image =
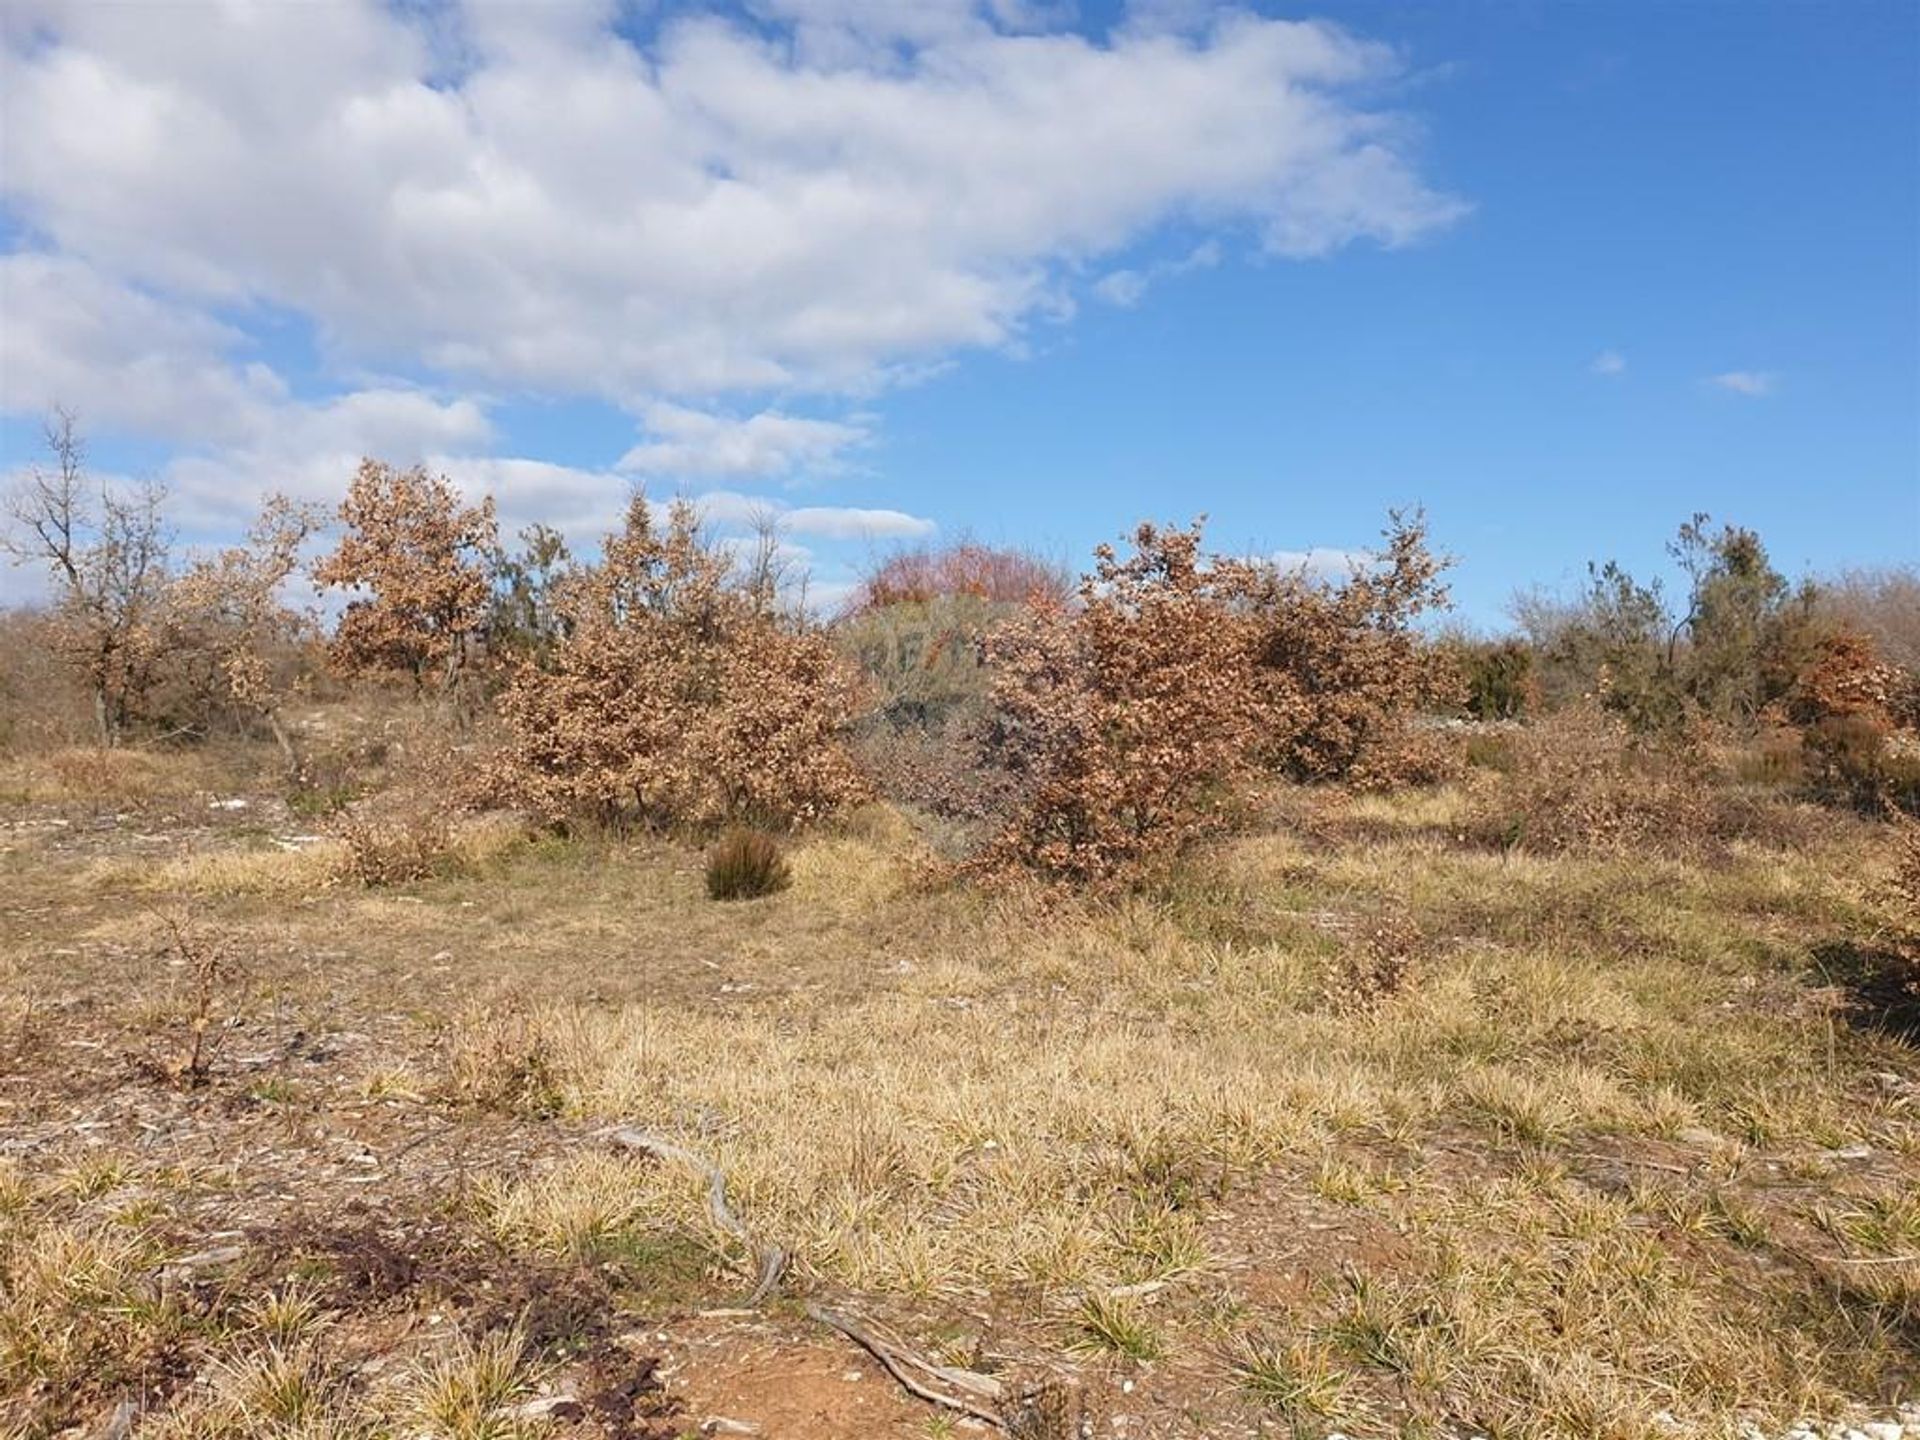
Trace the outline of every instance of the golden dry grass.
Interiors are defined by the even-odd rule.
[[[1918,1175],[1915,1116],[1869,1082],[1870,1067],[1913,1064],[1893,1043],[1852,1037],[1802,981],[1800,925],[1852,918],[1866,890],[1835,853],[1741,855],[1717,870],[1626,858],[1518,857],[1452,849],[1425,837],[1453,802],[1428,795],[1408,804],[1359,801],[1364,817],[1407,832],[1322,855],[1280,836],[1230,846],[1184,889],[1105,912],[953,914],[864,991],[799,992],[728,1013],[675,1001],[547,1008],[521,1017],[569,1113],[672,1130],[725,1167],[747,1214],[823,1282],[961,1307],[989,1295],[1056,1322],[1062,1344],[1198,1353],[1266,1325],[1325,1334],[1346,1368],[1340,1417],[1352,1430],[1472,1413],[1512,1434],[1654,1433],[1664,1412],[1708,1433],[1746,1417],[1842,1407],[1913,1357],[1912,1265],[1873,1275],[1891,1294],[1844,1303],[1776,1267],[1816,1262],[1803,1200],[1771,1193],[1768,1173],[1786,1160],[1858,1145],[1895,1158],[1901,1184]],[[1367,1214],[1400,1239],[1362,1288],[1271,1313],[1246,1307],[1213,1244],[1247,1242],[1211,1213],[1275,1188]],[[564,1250],[619,1227],[684,1230],[724,1257],[729,1243],[706,1224],[695,1175],[590,1156],[491,1192],[490,1220],[520,1244]],[[1430,939],[1405,986],[1362,1014],[1331,1001],[1344,954],[1384,905],[1415,916]],[[821,901],[884,906],[898,866],[889,848],[844,838],[801,851],[797,866]],[[1150,1321],[1106,1292],[1157,1282],[1189,1297]],[[1689,1230],[1675,1207],[1716,1217]]]
[[[940,885],[902,817],[879,807],[793,848],[791,888],[741,906],[706,901],[697,854],[659,842],[539,839],[504,817],[461,832],[439,874],[395,893],[335,885],[329,850],[213,850],[163,862],[15,854],[8,873],[36,877],[42,907],[7,931],[7,1024],[31,1025],[37,993],[95,983],[128,1026],[166,1026],[171,991],[122,964],[141,944],[140,906],[192,895],[209,922],[258,941],[241,1010],[305,1006],[392,1038],[357,1053],[340,1101],[489,1114],[529,1135],[575,1138],[616,1119],[667,1134],[721,1164],[747,1223],[794,1254],[793,1287],[852,1291],[899,1314],[927,1347],[965,1355],[991,1314],[999,1342],[1035,1357],[1140,1375],[1168,1435],[1247,1434],[1263,1415],[1308,1434],[1710,1435],[1879,1404],[1920,1370],[1920,1064],[1910,1043],[1858,1023],[1828,951],[1878,934],[1886,859],[1875,827],[1836,822],[1795,848],[1748,839],[1696,860],[1628,853],[1501,854],[1462,834],[1475,797],[1455,788],[1403,796],[1284,799],[1303,824],[1221,845],[1158,889],[1106,907]],[[0,1176],[0,1274],[14,1319],[0,1322],[1,1375],[44,1386],[176,1323],[146,1300],[148,1174],[109,1153],[48,1179]],[[525,1387],[538,1356],[507,1364],[480,1334],[416,1356],[378,1393],[343,1385],[326,1324],[296,1295],[192,1340],[207,1382],[179,1406],[180,1434],[215,1434],[240,1394],[289,1433],[489,1433],[479,1400]],[[708,1218],[702,1177],[679,1167],[608,1155],[576,1139],[462,1189],[457,1220],[528,1262],[704,1267],[709,1302],[738,1293],[743,1254]]]

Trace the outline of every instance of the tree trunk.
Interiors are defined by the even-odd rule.
[[[267,708],[262,712],[272,735],[282,754],[288,776],[296,776],[299,771],[299,757],[290,735],[283,723],[276,708]]]

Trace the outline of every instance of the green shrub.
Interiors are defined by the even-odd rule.
[[[707,859],[705,876],[708,895],[714,900],[750,899],[772,894],[787,887],[791,881],[791,873],[776,841],[765,832],[741,827],[727,831],[714,846]]]

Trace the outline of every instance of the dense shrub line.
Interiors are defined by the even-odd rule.
[[[1745,747],[1736,775],[1874,811],[1920,808],[1920,681],[1886,657],[1920,654],[1915,588],[1899,575],[1846,576],[1832,592],[1786,582],[1753,532],[1692,517],[1670,545],[1684,594],[1599,563],[1576,596],[1520,596],[1517,635],[1487,640],[1434,629],[1449,596],[1423,517],[1393,515],[1379,550],[1344,576],[1319,578],[1260,559],[1207,552],[1201,527],[1139,526],[1124,547],[1101,546],[1077,583],[1049,560],[970,542],[883,558],[831,624],[793,601],[771,529],[748,552],[704,534],[692,508],[635,498],[593,561],[576,560],[556,531],[534,525],[514,555],[501,548],[491,500],[469,505],[445,478],[365,460],[338,511],[336,543],[307,573],[346,602],[330,632],[284,597],[321,525],[315,512],[274,497],[242,545],[175,567],[159,494],[96,483],[71,419],[50,426],[51,469],[32,471],[9,500],[8,548],[54,578],[53,604],[0,622],[0,743],[45,747],[142,735],[192,739],[259,726],[279,741],[299,795],[325,796],[357,878],[378,884],[426,873],[456,804],[513,804],[550,822],[713,832],[808,825],[877,793],[938,820],[976,873],[1028,872],[1081,887],[1128,885],[1246,813],[1260,786],[1282,781],[1376,789],[1446,781],[1491,758],[1504,778],[1473,786],[1477,828],[1504,843],[1534,846],[1667,844],[1736,827],[1711,791],[1728,747]],[[282,711],[295,688],[316,683],[321,660],[333,674],[391,683],[434,711],[458,758],[383,799],[355,798],[300,756]]]

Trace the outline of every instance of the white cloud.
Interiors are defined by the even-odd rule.
[[[843,540],[924,538],[934,533],[937,527],[933,521],[892,509],[868,509],[849,507],[802,507],[782,513],[782,522],[791,533]]]
[[[776,522],[784,534],[832,541],[923,538],[938,530],[934,521],[896,510],[827,506],[789,507],[762,497],[721,490],[686,495],[709,524],[723,531],[751,529],[762,517]]]
[[[1777,387],[1778,376],[1772,372],[1735,370],[1721,373],[1709,377],[1708,383],[1735,394],[1757,398],[1773,394]]]
[[[1327,25],[1231,16],[1199,34],[1126,27],[1104,41],[1054,29],[1047,5],[764,0],[775,32],[706,14],[669,19],[645,53],[607,28],[610,2],[531,7],[472,0],[447,12],[358,0],[189,7],[18,2],[10,7],[0,68],[8,206],[57,250],[121,281],[205,307],[267,302],[311,318],[331,356],[433,372],[459,383],[603,396],[625,404],[785,388],[854,389],[965,347],[1011,345],[1032,318],[1057,310],[1067,273],[1170,222],[1246,226],[1277,254],[1319,255],[1356,239],[1403,245],[1447,224],[1465,208],[1420,180],[1414,132],[1371,99],[1399,70],[1394,53]]]
[[[1118,307],[1131,308],[1143,298],[1150,284],[1149,278],[1137,270],[1121,269],[1106,274],[1093,284],[1092,291],[1096,297]]]
[[[1591,374],[1606,377],[1613,377],[1623,374],[1628,369],[1626,359],[1619,351],[1608,349],[1600,352],[1593,358],[1588,367]]]
[[[1333,547],[1313,547],[1306,550],[1285,550],[1273,552],[1269,557],[1274,565],[1283,572],[1304,574],[1310,578],[1329,580],[1342,579],[1373,564],[1377,556],[1370,550]]]
[[[122,427],[160,438],[206,443],[245,440],[258,414],[282,401],[285,387],[266,368],[228,365],[221,354],[242,341],[239,332],[193,310],[165,302],[117,282],[78,259],[34,253],[0,255],[0,409],[15,413],[44,413],[57,403],[78,411],[89,423]]]
[[[1154,263],[1146,272],[1130,269],[1116,270],[1100,278],[1092,287],[1095,297],[1123,308],[1130,308],[1138,304],[1152,284],[1162,279],[1182,275],[1198,269],[1211,268],[1219,264],[1222,258],[1222,250],[1217,241],[1206,241],[1196,246],[1182,258]]]
[[[179,519],[190,528],[208,527],[249,511],[268,489],[312,499],[339,494],[361,455],[376,454],[404,465],[437,451],[478,449],[492,439],[492,426],[479,403],[390,385],[359,389],[311,400],[294,397],[280,376],[262,363],[234,361],[227,354],[245,339],[235,328],[107,277],[83,261],[36,253],[0,255],[0,410],[42,415],[58,404],[74,412],[83,430],[130,432],[174,442],[182,449],[160,474],[175,495]]]
[[[643,424],[652,438],[630,449],[616,464],[616,468],[644,476],[762,478],[832,470],[841,466],[843,453],[871,441],[871,431],[864,423],[803,418],[768,409],[742,420],[665,402],[652,402],[642,409]]]
[[[361,455],[429,464],[499,499],[507,529],[540,517],[589,544],[616,521],[633,477],[703,486],[841,473],[875,435],[870,415],[819,416],[808,397],[863,394],[933,374],[968,347],[1020,352],[1034,326],[1069,323],[1088,276],[1099,299],[1130,305],[1163,278],[1222,260],[1220,240],[1204,239],[1182,258],[1108,268],[1177,234],[1244,235],[1276,255],[1320,255],[1354,241],[1405,245],[1448,225],[1467,209],[1420,178],[1418,133],[1382,99],[1402,72],[1395,52],[1327,24],[1266,20],[1232,8],[1139,2],[1105,39],[1073,32],[1068,0],[750,0],[742,10],[670,16],[643,48],[612,30],[623,0],[456,0],[428,6],[349,0],[321,6],[254,0],[185,7],[14,0],[0,8],[0,194],[21,250],[0,257],[0,411],[22,415],[69,404],[89,428],[171,444],[163,470],[189,531],[231,524],[269,490],[336,499]],[[596,397],[639,417],[640,441],[608,468],[578,468],[513,454],[491,419],[507,396]],[[790,532],[829,543],[926,536],[934,522],[899,509],[773,505]],[[263,314],[305,323],[333,392],[289,383],[257,340]],[[767,502],[717,488],[695,496],[727,525]]]

